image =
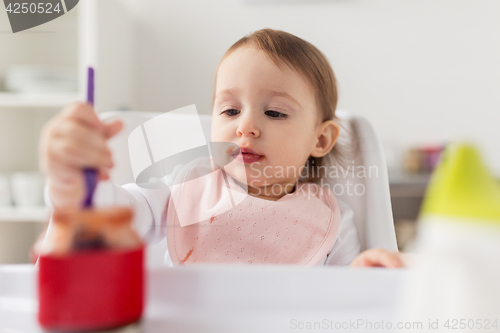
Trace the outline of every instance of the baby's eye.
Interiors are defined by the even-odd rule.
[[[279,118],[286,119],[287,117],[287,115],[283,113],[277,111],[269,110],[264,113],[272,118]]]
[[[226,110],[220,113],[223,114],[224,114],[224,113],[229,116],[234,116],[240,113],[240,111],[235,109],[230,109]]]

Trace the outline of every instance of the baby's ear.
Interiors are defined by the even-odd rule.
[[[340,130],[339,124],[332,120],[329,120],[324,122],[319,126],[316,134],[317,138],[316,144],[312,151],[310,155],[314,157],[322,157],[329,153],[335,144],[339,136]]]

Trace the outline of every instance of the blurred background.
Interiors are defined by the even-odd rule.
[[[500,88],[500,39],[495,31],[500,31],[500,2],[493,0],[377,0],[167,0],[163,1],[143,0],[83,0],[77,7],[56,20],[13,35],[4,7],[0,11],[0,263],[27,262],[29,248],[47,220],[48,214],[42,203],[43,180],[37,172],[38,140],[43,124],[71,101],[84,100],[85,68],[90,64],[96,67],[96,107],[100,112],[114,110],[168,111],[194,103],[200,113],[210,113],[216,67],[226,50],[241,37],[255,30],[268,27],[287,31],[312,43],[327,56],[337,76],[340,95],[339,108],[363,114],[372,123],[383,145],[388,163],[394,216],[401,249],[414,237],[415,221],[430,173],[446,142],[465,140],[475,143],[480,149],[487,164],[497,177],[500,173],[500,155],[497,149],[499,139],[500,103],[496,93]]]

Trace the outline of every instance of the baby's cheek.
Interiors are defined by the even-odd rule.
[[[241,165],[235,164],[238,162],[232,162],[234,163],[230,163],[224,167],[224,171],[230,176],[241,183],[246,184],[248,185],[250,181],[249,176],[249,172],[247,172],[245,167],[240,164]]]
[[[217,119],[218,118],[212,118],[211,135],[211,141],[214,142],[226,142],[230,143],[234,141],[234,137],[236,132],[236,128],[232,125],[220,123]]]
[[[280,166],[275,168],[277,170],[282,170],[284,171],[276,174],[278,177],[290,179],[299,177],[302,169],[306,165],[308,155],[305,159],[299,152],[295,151],[296,152],[291,152],[287,155],[282,157],[280,161]]]

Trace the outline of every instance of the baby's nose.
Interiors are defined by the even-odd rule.
[[[237,128],[237,135],[241,137],[242,136],[248,136],[259,137],[260,135],[260,131],[255,121],[252,117],[247,117],[243,118],[243,116]]]

